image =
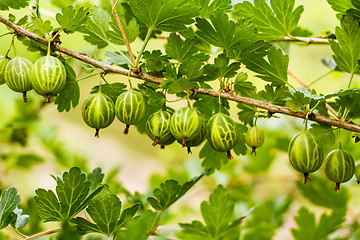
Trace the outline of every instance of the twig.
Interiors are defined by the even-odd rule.
[[[114,15],[118,25],[121,31],[123,39],[125,43],[131,59],[133,66],[135,66],[136,61],[131,48],[127,37],[121,22],[118,14],[116,10],[116,8],[113,0],[110,0],[113,11],[113,15]]]
[[[26,240],[35,239],[40,237],[52,234],[60,231],[62,229],[60,228],[55,228],[57,229],[53,229],[42,232],[28,237],[23,240]]]
[[[287,74],[291,76],[297,81],[304,87],[311,91],[312,90],[311,86],[302,81],[302,80],[288,69]],[[326,108],[337,118],[339,119],[338,113],[327,103],[325,103]],[[340,120],[342,120],[341,117]]]
[[[242,103],[264,109],[273,114],[278,113],[295,117],[306,119],[306,113],[302,111],[293,112],[291,109],[276,105],[267,103],[254,99],[225,92],[221,92],[221,97],[225,99]],[[129,70],[124,69],[120,67],[106,64],[102,62],[97,61],[86,55],[69,50],[61,46],[54,44],[52,49],[61,52],[79,60],[100,68],[106,72],[118,73],[126,76],[129,74]],[[360,132],[360,125],[350,122],[341,121],[320,115],[312,114],[310,120],[331,125],[351,131]],[[0,15],[0,22],[15,30],[20,35],[26,36],[36,41],[45,45],[48,44],[46,40],[38,37],[34,34],[16,25]],[[164,80],[141,72],[137,73],[131,70],[130,76],[142,80],[156,83],[160,83]],[[217,97],[219,96],[219,92],[211,89],[201,88],[196,89],[196,93]]]
[[[312,44],[330,44],[329,39],[323,38],[312,38],[300,37],[292,38],[288,37],[284,37],[283,39],[272,40],[272,42],[303,42],[307,44],[307,45]],[[339,42],[335,39],[334,40],[335,42]]]

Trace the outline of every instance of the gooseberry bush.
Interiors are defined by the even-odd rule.
[[[0,128],[1,174],[17,168],[31,170],[33,166],[49,160],[37,151],[29,152],[28,146],[34,142],[55,161],[59,173],[50,172],[55,189],[38,187],[29,198],[20,198],[19,182],[9,182],[0,176],[0,239],[137,239],[231,240],[244,239],[360,239],[358,213],[352,207],[351,196],[356,197],[355,177],[360,182],[360,165],[356,165],[358,152],[356,144],[360,139],[360,90],[358,81],[360,53],[360,0],[326,0],[337,20],[335,31],[311,32],[311,27],[298,24],[306,9],[295,0],[247,1],[215,0],[151,0],[51,1],[50,10],[43,7],[42,2],[25,0],[1,0],[0,5],[0,21],[4,26],[0,39],[9,39],[7,46],[2,45],[0,64],[0,84],[9,91],[17,92],[14,115]],[[87,158],[73,152],[59,140],[56,134],[47,134],[42,113],[47,108],[57,108],[58,113],[75,111],[86,127],[92,128],[99,142],[110,125],[122,125],[124,135],[142,134],[135,151],[141,151],[145,144],[154,146],[153,151],[168,152],[181,150],[196,160],[188,168],[184,159],[175,171],[170,164],[167,176],[152,176],[152,191],[132,193],[117,180],[118,170],[105,171],[100,168],[91,169]],[[331,58],[311,59],[314,63],[320,61],[329,71],[313,81],[303,81],[290,70],[290,61],[298,56],[290,55],[290,47],[309,48],[309,44],[315,48],[326,48]],[[282,172],[294,178],[280,179],[273,176],[276,187],[268,186],[263,178],[273,165],[277,173]],[[323,82],[329,74],[341,76],[334,91],[328,91]],[[192,193],[205,189],[210,193],[199,204],[191,206]],[[98,79],[82,102],[80,93],[95,75]],[[81,50],[71,48],[73,39],[84,41]],[[282,187],[291,189],[287,195],[277,195]],[[38,58],[33,62],[25,57],[31,52]],[[279,121],[282,128],[271,130]],[[294,130],[287,133],[289,122]],[[21,45],[27,52],[16,50]],[[135,176],[143,173],[133,172]]]

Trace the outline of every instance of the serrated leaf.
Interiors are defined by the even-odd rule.
[[[43,21],[42,19],[38,18],[34,18],[32,22],[30,23],[28,27],[29,27],[30,31],[34,33],[40,37],[42,37],[50,34],[50,33],[53,29],[53,27],[50,20],[47,20]]]
[[[230,59],[224,54],[219,54],[214,60],[214,65],[209,65],[209,64],[204,67],[206,73],[210,75],[214,75],[213,79],[214,78],[232,78],[236,76],[237,72],[240,68],[240,63],[238,62],[234,62],[230,63]]]
[[[42,219],[46,221],[67,221],[69,220],[86,207],[88,202],[100,192],[103,187],[101,187],[96,190],[89,195],[90,191],[90,182],[86,180],[86,176],[79,168],[75,167],[68,172],[64,172],[62,178],[58,178],[55,179],[57,183],[56,190],[57,197],[52,190],[38,189],[35,191],[36,195],[34,198],[36,203],[39,207],[39,214]]]
[[[29,1],[31,0],[2,0],[0,3],[0,10],[5,11],[11,9],[9,8],[15,9],[19,9],[27,7],[29,5]]]
[[[178,61],[179,63],[183,63],[185,61],[190,59],[193,60],[198,60],[203,62],[208,60],[209,56],[203,53],[199,53],[199,49],[196,47],[197,43],[197,39],[195,38],[187,39],[183,41],[180,37],[180,36],[174,33],[172,33],[168,39],[166,44],[165,47],[166,54],[171,58]]]
[[[277,86],[285,85],[287,82],[287,71],[289,62],[289,58],[287,55],[283,55],[281,49],[277,49],[272,46],[268,52],[267,61],[260,54],[256,53],[247,53],[243,54],[241,60],[246,66],[250,70],[258,74],[255,76],[262,79],[265,81],[270,82]]]
[[[346,211],[345,207],[334,209],[330,216],[325,213],[321,214],[320,220],[318,224],[316,224],[316,219],[314,213],[310,212],[307,208],[303,207],[299,209],[298,214],[295,218],[296,224],[297,222],[298,228],[296,229],[291,229],[292,234],[296,240],[312,240],[323,239],[333,232],[339,228],[341,224],[345,221]]]
[[[358,61],[360,58],[360,40],[359,36],[360,34],[360,30],[359,21],[355,20],[353,16],[349,15],[342,16],[340,23],[341,27],[336,27],[335,32],[336,36],[338,40],[338,43],[330,39],[330,44],[331,48],[334,53],[333,57],[336,63],[340,70],[354,74],[359,72],[359,68]]]
[[[330,146],[334,144],[335,142],[335,135],[331,126],[329,125],[324,124],[320,124],[314,123],[315,124],[311,124],[310,133],[312,133],[320,143],[324,146]]]
[[[23,16],[20,20],[19,18],[19,20],[16,24],[16,25],[21,26],[25,26],[23,25],[27,24],[28,20],[28,15]]]
[[[106,95],[110,97],[114,103],[115,103],[118,96],[125,90],[127,86],[123,83],[116,82],[118,83],[106,84],[101,84],[101,92]],[[93,94],[93,93],[97,93],[99,90],[99,85],[93,87],[90,93]]]
[[[159,72],[164,70],[165,69],[165,65],[168,61],[168,57],[161,54],[163,53],[159,50],[153,50],[152,52],[146,51],[143,54],[143,58],[145,59],[146,67],[147,71],[152,72]]]
[[[101,184],[104,178],[104,173],[103,175],[102,170],[101,168],[97,168],[95,169],[87,175],[87,179],[90,183],[90,190],[95,190],[98,185]]]
[[[199,14],[199,8],[193,5],[188,3],[188,0],[167,0],[161,1],[155,0],[151,0],[133,1],[135,0],[129,2],[132,11],[138,20],[150,28],[155,28],[160,30],[167,31],[171,32],[184,30],[186,28],[185,26],[193,23],[193,18]]]
[[[244,96],[251,97],[255,95],[256,93],[256,86],[253,85],[252,82],[248,81],[246,81],[248,77],[247,73],[241,72],[236,76],[234,84],[234,92],[239,95]]]
[[[199,7],[200,9],[200,17],[205,18],[209,18],[211,14],[212,14],[219,10],[223,12],[228,12],[232,9],[231,0],[213,0],[210,4],[210,0],[192,0],[194,5]]]
[[[218,185],[214,192],[210,194],[209,201],[203,201],[201,204],[201,212],[205,225],[199,221],[194,221],[190,224],[186,224],[182,223],[179,224],[182,229],[181,234],[186,237],[186,239],[205,239],[220,239],[224,236],[235,227],[239,225],[243,218],[239,218],[232,222],[233,218],[234,210],[234,203],[230,196],[222,185]],[[223,239],[237,239],[235,238],[227,238],[227,237]]]
[[[197,34],[199,38],[208,43],[217,47],[224,49],[228,53],[234,48],[242,47],[239,49],[245,49],[251,46],[255,35],[254,29],[250,28],[243,28],[238,24],[229,19],[228,15],[222,11],[218,10],[214,14],[210,16],[211,24],[207,19],[201,18],[196,18],[196,26],[198,29]]]
[[[160,211],[164,211],[168,208],[188,192],[206,173],[205,171],[204,173],[203,173],[197,177],[181,185],[175,180],[172,179],[160,184],[160,188],[157,188],[153,190],[154,197],[149,197],[148,200],[152,207],[157,210]]]
[[[131,19],[127,24],[125,17],[120,17],[120,20],[122,24],[122,26],[125,32],[128,42],[131,43],[135,41],[139,34],[139,26],[135,18]],[[122,33],[115,19],[112,19],[114,20],[110,22],[111,29],[113,30],[108,30],[107,33],[110,42],[111,42],[118,45],[125,45],[125,42],[123,38]]]
[[[245,18],[252,18],[252,22],[254,26],[258,31],[257,38],[269,40],[280,39],[284,38],[285,36],[289,36],[292,31],[296,29],[298,23],[301,15],[304,10],[302,5],[294,9],[295,4],[295,0],[272,0],[270,7],[265,0],[254,0],[254,4],[247,1],[240,3],[235,5],[235,13],[238,17]]]
[[[311,184],[304,184],[301,182],[297,182],[297,187],[303,196],[307,199],[312,203],[317,205],[331,209],[340,208],[338,207],[346,206],[349,199],[349,194],[346,188],[342,188],[342,195],[338,194],[334,191],[333,186],[329,185],[327,181],[323,177],[319,177],[313,174],[311,178],[313,180]]]
[[[90,12],[90,8],[79,7],[81,8],[76,9],[72,6],[68,6],[62,9],[62,13],[57,13],[56,15],[56,19],[59,24],[65,33],[69,34],[73,33],[79,29],[79,28],[84,27],[84,24],[88,21]]]
[[[239,104],[238,102],[237,107],[240,111],[238,113],[238,119],[245,125],[249,124],[251,127],[254,123],[254,119],[257,111],[257,108],[253,106],[248,105],[240,103]]]
[[[274,87],[269,84],[267,85],[265,85],[264,90],[260,91],[260,96],[266,101],[273,104],[280,105],[284,105],[285,103],[285,97],[286,99],[289,93],[289,90],[285,87],[278,86],[274,88]]]
[[[353,3],[352,5],[352,0],[327,0],[327,1],[331,6],[331,8],[335,11],[340,13],[345,14],[348,9],[354,8]]]
[[[105,54],[108,58],[105,61],[109,63],[110,65],[114,64],[127,68],[129,63],[130,56],[128,52],[122,51],[123,54],[117,53],[119,52],[114,52],[106,51]],[[124,55],[127,57],[126,59],[124,56]]]
[[[206,121],[210,119],[213,115],[219,112],[219,100],[218,98],[206,95],[196,95],[196,100],[193,105],[193,107],[200,111],[204,117]],[[223,98],[221,100],[221,112],[227,114],[229,114],[229,108],[230,110],[229,101]]]
[[[112,235],[117,232],[120,228],[134,216],[138,209],[139,205],[135,205],[131,208],[123,211],[124,216],[121,215],[122,204],[119,198],[115,195],[110,193],[108,189],[103,191],[90,201],[89,205],[86,210],[89,215],[93,221],[93,223],[83,218],[79,217],[75,218],[72,222],[76,223],[80,228],[86,231],[93,231],[97,232],[102,233],[108,236]]]
[[[80,90],[79,85],[77,80],[76,82],[76,74],[75,72],[69,64],[65,63],[64,64],[67,76],[66,81],[66,83],[64,89],[59,93],[55,101],[55,103],[59,112],[63,112],[65,110],[66,112],[70,111],[71,107],[75,108],[78,105],[80,96]]]
[[[11,187],[10,189],[4,191],[4,192],[1,198],[0,205],[0,230],[5,228],[6,227],[10,224],[12,217],[13,216],[11,216],[13,212],[17,207],[20,202],[20,195],[18,195],[18,191],[15,187]]]
[[[148,98],[148,104],[162,107],[166,102],[166,98],[164,93],[162,92],[157,91],[151,87],[150,87],[145,84],[139,84],[138,87],[140,91],[144,95]]]
[[[292,108],[290,109],[295,112],[300,110],[304,105],[310,104],[311,100],[312,99],[308,97],[303,94],[302,92],[297,91],[290,94],[290,99],[286,101],[286,105],[288,108]]]
[[[85,33],[84,38],[86,41],[93,45],[95,45],[99,48],[103,48],[107,46],[109,41],[107,33],[108,29],[109,31],[110,22],[109,24],[110,18],[110,17],[108,13],[104,10],[99,7],[94,7],[91,15],[89,19],[83,28],[82,28],[78,30],[84,33]]]

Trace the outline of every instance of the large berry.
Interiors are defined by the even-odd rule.
[[[5,68],[8,62],[9,62],[8,58],[1,56],[0,57],[0,85],[1,85],[5,83]]]
[[[174,142],[176,140],[173,136],[170,131],[170,123],[171,115],[169,112],[165,111],[159,111],[154,113],[147,119],[146,126],[146,132],[149,137],[154,141],[152,145],[155,146],[159,143],[163,149],[165,145],[168,145]]]
[[[62,62],[58,59],[52,56],[45,56],[40,58],[35,62],[31,77],[31,81],[34,89],[39,95],[45,96],[48,103],[50,102],[51,96],[55,96],[62,91],[65,86],[66,82],[66,71],[64,66]]]
[[[236,124],[231,117],[225,114],[221,113],[217,113],[210,118],[206,126],[206,135],[208,142],[211,147],[217,151],[222,152],[228,152],[228,158],[231,159],[232,157],[230,153],[230,150],[235,147],[239,139],[239,135],[238,133]]]
[[[355,172],[355,165],[354,161],[352,157],[347,151],[341,149],[337,149],[332,151],[327,155],[325,162],[325,173],[328,179],[336,183],[335,189],[336,191],[340,189],[340,183],[343,183],[349,181],[353,176]]]
[[[98,92],[89,96],[85,101],[82,110],[82,115],[83,119],[87,125],[91,127],[96,129],[95,137],[99,137],[99,130],[107,127],[112,123],[115,117],[115,109],[114,104],[110,97],[100,92]]]
[[[23,93],[24,102],[27,102],[26,92],[31,90],[32,89],[31,78],[31,74],[33,67],[33,66],[32,62],[27,59],[20,57],[16,57],[8,62],[6,66],[4,71],[5,73],[5,81],[9,88],[16,92],[20,92]]]
[[[195,139],[199,135],[201,130],[205,124],[204,118],[201,113],[197,110],[193,108],[188,107],[184,107],[176,111],[171,118],[170,130],[172,134],[176,139],[177,141],[181,142],[182,146],[185,147],[187,142]]]
[[[252,150],[251,154],[253,154],[253,152],[256,156],[256,148],[258,148],[262,146],[265,140],[264,132],[258,127],[256,126],[252,126],[254,127],[249,128],[245,136],[245,142],[248,147],[252,148]]]
[[[324,159],[322,147],[320,146],[318,142],[312,134],[305,130],[305,131],[294,136],[289,145],[288,153],[290,162],[293,168],[298,171],[304,173],[304,183],[311,179],[308,178],[309,173],[314,172],[319,169]]]
[[[115,106],[115,112],[116,116],[122,123],[126,124],[126,127],[123,134],[127,134],[129,130],[130,125],[133,125],[141,121],[145,115],[146,105],[145,99],[141,93],[132,89],[131,89],[120,94],[116,101]]]

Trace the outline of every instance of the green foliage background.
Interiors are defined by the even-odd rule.
[[[152,238],[157,239],[165,239],[176,236],[181,239],[218,239],[211,221],[211,216],[222,215],[224,221],[221,226],[225,229],[242,216],[246,216],[241,225],[224,233],[224,239],[356,239],[360,238],[359,223],[359,202],[360,188],[356,186],[354,179],[344,185],[339,193],[333,192],[332,183],[326,180],[322,169],[314,175],[310,184],[302,185],[302,176],[290,168],[287,157],[287,147],[291,137],[302,130],[304,124],[301,120],[281,116],[277,119],[259,119],[258,124],[265,132],[266,137],[265,144],[259,149],[256,157],[250,154],[250,148],[245,156],[237,156],[212,175],[203,177],[195,187],[162,215],[160,222],[163,227],[159,229],[160,235]],[[101,167],[105,176],[104,183],[108,184],[112,193],[117,195],[127,207],[138,201],[149,207],[146,198],[152,195],[152,191],[168,179],[175,179],[181,184],[202,173],[201,161],[198,156],[201,148],[193,149],[193,154],[189,155],[178,145],[167,146],[165,150],[151,147],[151,139],[132,128],[127,136],[122,134],[123,126],[117,122],[101,132],[101,138],[97,139],[93,138],[93,131],[82,122],[80,106],[69,112],[59,113],[53,105],[47,106],[39,111],[38,100],[30,101],[27,105],[20,102],[19,95],[10,91],[6,85],[0,85],[0,186],[3,190],[14,186],[18,189],[22,199],[20,205],[31,218],[30,222],[22,231],[28,235],[59,226],[53,223],[42,224],[36,213],[35,206],[32,200],[36,188],[54,189],[56,183],[49,174],[56,176],[76,165],[89,174],[95,167]],[[308,45],[277,43],[290,57],[289,69],[306,82],[310,82],[330,70],[321,63],[321,58],[330,59],[333,54],[329,45]],[[335,13],[326,1],[303,0],[295,3],[304,5],[305,10],[298,25],[306,27],[318,37],[322,31],[334,31],[339,23]],[[324,93],[330,93],[347,87],[349,77],[348,73],[334,72],[312,86]],[[86,43],[80,35],[63,35],[62,40],[68,49],[87,53],[101,59],[105,58],[104,52],[110,47],[100,50]],[[354,144],[350,133],[344,131],[342,135],[343,147],[352,154],[356,162],[360,156],[360,149]],[[102,80],[96,76],[81,81],[80,105],[88,95],[93,87]],[[16,47],[21,56],[28,58],[33,62],[40,56],[36,53],[31,53],[17,40]],[[4,55],[11,40],[11,36],[0,37],[0,55]],[[10,228],[0,232],[0,239],[21,239]],[[45,0],[40,3],[42,9],[50,10],[43,16],[60,10],[50,2]],[[87,76],[78,61],[72,61],[73,66],[79,78]],[[149,52],[164,45],[165,40],[153,40],[148,47]],[[264,82],[256,78],[249,72],[249,77],[259,90],[264,87]],[[108,82],[126,81],[126,77],[111,75],[107,77]],[[185,101],[169,104],[176,109],[186,105]],[[214,202],[204,203],[214,190]],[[359,79],[356,75],[352,87],[360,87]],[[141,42],[138,38],[133,45],[136,49],[141,46]],[[129,225],[129,231],[135,233],[138,226]],[[16,17],[21,17],[27,10],[16,11]],[[98,235],[87,236],[87,239],[103,239]],[[29,99],[39,99],[34,93],[29,93]],[[292,85],[299,86],[291,76],[289,80]],[[203,221],[204,226],[197,225],[193,220]],[[192,228],[204,231],[200,234],[192,232]],[[327,146],[324,153],[328,152],[336,146]],[[6,32],[6,28],[0,24],[0,33]],[[119,234],[117,239],[131,239],[126,237]],[[100,4],[96,1],[88,3],[83,5]],[[233,111],[231,115],[236,118],[237,112]],[[211,208],[222,212],[211,212]],[[187,230],[180,232],[180,226]],[[8,12],[4,11],[1,15],[6,16]],[[220,186],[216,188],[220,184],[225,187],[227,192]],[[133,84],[141,82],[135,79]],[[225,198],[216,201],[216,197]]]

